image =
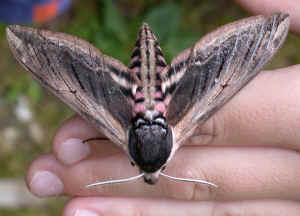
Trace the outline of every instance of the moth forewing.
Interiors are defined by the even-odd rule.
[[[120,146],[125,149],[124,145],[127,145],[127,126],[130,124],[131,108],[129,104],[120,89],[125,89],[129,86],[121,86],[111,78],[112,70],[118,75],[115,71],[121,74],[127,72],[127,67],[117,60],[103,54],[87,42],[73,36],[42,30],[36,30],[28,27],[14,26],[8,26],[6,32],[9,45],[15,57],[33,76],[38,82],[63,101],[95,127],[102,132]],[[105,95],[119,96],[117,100],[109,98]],[[114,101],[115,107],[112,106]],[[109,92],[110,94],[104,93]]]
[[[166,117],[168,123],[174,126],[174,136],[176,141],[176,145],[182,145],[192,135],[194,130],[211,116],[231,98],[255,76],[271,58],[277,51],[284,41],[289,29],[289,15],[279,13],[267,18],[259,16],[249,18],[226,25],[205,36],[191,48],[186,50],[172,61],[169,70],[174,73],[165,72],[164,81],[174,80],[175,82],[167,85],[184,86],[181,91],[179,87],[171,94],[172,98],[168,107]],[[184,74],[180,80],[171,78],[176,76],[176,72]],[[193,91],[192,95],[187,95],[181,96],[182,93]],[[179,65],[186,65],[184,69],[178,70]],[[181,103],[180,96],[187,103]],[[173,69],[177,67],[177,70]],[[188,80],[194,80],[193,82]]]

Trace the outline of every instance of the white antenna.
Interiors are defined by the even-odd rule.
[[[123,183],[135,180],[142,177],[143,175],[144,177],[144,173],[142,173],[136,176],[131,177],[122,179],[112,180],[100,182],[95,183],[91,184],[90,184],[84,187],[88,188],[96,186],[108,184]]]
[[[90,184],[84,187],[88,188],[96,186],[108,184],[112,184],[123,183],[135,180],[140,178],[144,176],[144,173],[142,173],[136,176],[131,177],[122,179],[112,180],[100,182],[95,183],[91,184]],[[205,184],[217,188],[219,187],[215,184],[214,183],[202,180],[186,178],[181,178],[170,176],[166,174],[162,173],[160,173],[161,176],[177,181],[191,182],[196,183]]]
[[[172,180],[179,181],[190,182],[204,184],[212,186],[216,188],[217,188],[219,187],[215,184],[214,183],[202,180],[195,179],[185,178],[180,178],[167,175],[163,173],[160,173],[161,176],[172,179]]]

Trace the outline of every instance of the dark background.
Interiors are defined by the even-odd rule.
[[[158,0],[123,0],[113,1],[89,0],[81,1],[73,1],[72,6],[66,13],[47,23],[39,24],[34,27],[44,28],[76,35],[89,41],[106,54],[115,57],[128,64],[130,57],[139,28],[143,22],[147,22],[157,36],[168,62],[182,50],[192,45],[203,35],[222,25],[251,15],[236,5],[233,1],[219,0],[215,1],[207,0],[168,1]],[[0,198],[0,216],[13,215],[37,215],[42,216],[59,215],[66,198],[55,198],[38,200],[34,199],[24,192],[24,180],[26,169],[32,160],[41,154],[51,150],[51,138],[61,122],[71,116],[73,112],[57,99],[48,93],[32,80],[28,73],[19,66],[12,56],[5,38],[5,24],[0,22],[0,189],[1,197],[6,197],[5,201],[9,200],[10,193],[15,188],[19,188],[15,194],[16,198],[5,204]],[[300,47],[300,38],[290,34],[285,44],[266,69],[278,68],[300,63],[300,57],[298,47]],[[8,185],[13,189],[8,189]]]

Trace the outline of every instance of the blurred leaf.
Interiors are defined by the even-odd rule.
[[[5,40],[6,36],[5,38],[5,29],[6,25],[4,23],[0,23],[0,40]]]
[[[11,85],[6,94],[6,96],[7,100],[13,103],[16,102],[19,97],[24,94],[25,87],[25,83],[21,81],[17,81],[12,85]]]
[[[177,56],[183,50],[192,46],[201,38],[201,34],[200,33],[198,34],[194,32],[181,31],[169,38],[167,42],[162,46],[164,51],[165,51],[166,59],[169,61],[173,58]]]
[[[123,18],[122,18],[114,5],[112,0],[105,0],[104,3],[104,24],[106,28],[107,29],[111,31],[119,40],[124,42],[125,41],[128,39],[128,33],[124,23]]]
[[[42,95],[41,92],[42,91],[40,86],[37,82],[32,80],[29,84],[27,91],[28,96],[35,102],[39,102],[41,98]]]
[[[93,43],[94,41],[95,34],[100,31],[101,31],[101,27],[102,27],[99,21],[99,16],[89,10],[91,8],[84,8],[77,14],[73,17],[73,21],[72,22],[64,31],[69,34],[78,36],[79,37],[89,41],[89,42]]]
[[[158,40],[161,42],[165,41],[169,36],[177,32],[178,30],[181,17],[181,9],[176,4],[167,2],[169,3],[166,3],[160,5],[160,6],[151,10],[146,16],[145,20],[150,26],[154,32],[158,37]]]
[[[98,31],[94,40],[94,44],[104,53],[122,61],[129,55],[127,50],[123,47],[125,42],[119,42],[121,41],[109,32],[105,31]]]

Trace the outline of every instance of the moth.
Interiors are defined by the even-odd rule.
[[[131,56],[131,60],[128,66],[117,60],[102,53],[86,41],[70,35],[14,25],[8,26],[6,30],[8,42],[14,56],[24,68],[30,72],[39,83],[67,104],[97,129],[103,133],[126,153],[131,163],[139,169],[140,175],[131,178],[97,183],[88,186],[127,181],[141,177],[149,184],[155,184],[160,175],[179,180],[193,181],[194,180],[168,176],[162,172],[177,150],[193,135],[194,131],[227,102],[258,73],[277,51],[284,41],[289,29],[289,15],[282,13],[277,13],[269,17],[255,16],[228,24],[206,35],[193,46],[185,50],[167,64],[158,42],[150,28],[147,24],[143,24],[140,30]],[[205,183],[214,186],[215,184],[199,180],[193,182]]]

